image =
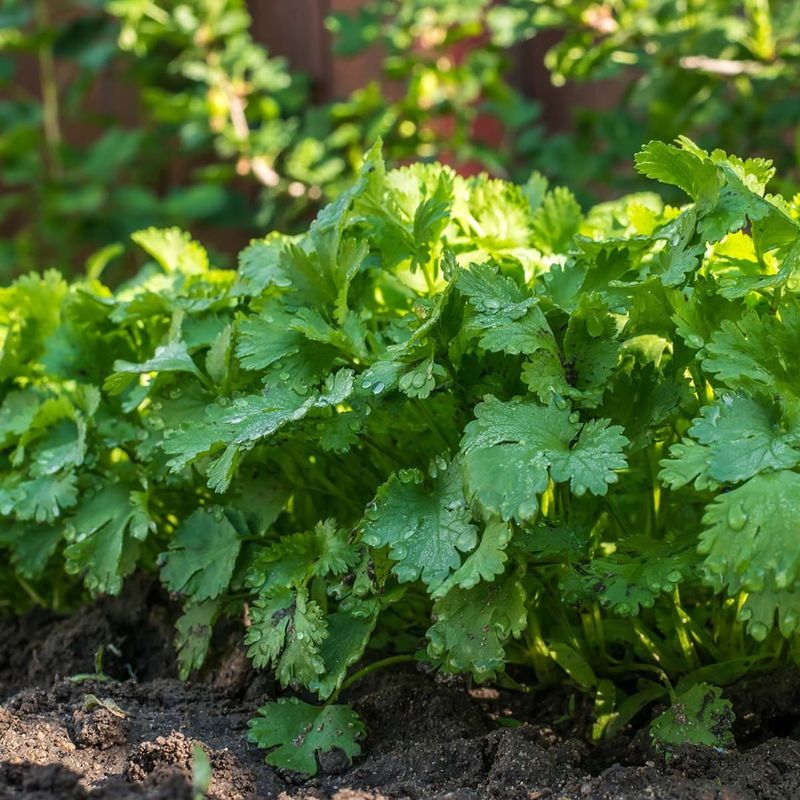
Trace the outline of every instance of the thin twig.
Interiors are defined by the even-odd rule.
[[[37,56],[39,65],[42,100],[42,118],[47,154],[47,163],[52,178],[60,178],[64,172],[60,154],[62,139],[59,116],[59,92],[56,76],[52,45],[48,34],[49,24],[47,0],[35,0],[35,16],[37,26],[41,39],[37,49]]]

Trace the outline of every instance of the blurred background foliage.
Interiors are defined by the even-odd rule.
[[[97,270],[125,270],[124,244],[132,231],[152,225],[186,227],[211,244],[218,265],[232,265],[235,253],[248,239],[272,229],[296,231],[347,183],[367,146],[380,135],[391,164],[440,158],[466,173],[482,170],[524,182],[534,169],[573,188],[585,203],[639,188],[629,168],[632,155],[644,141],[686,133],[705,147],[774,158],[786,192],[793,193],[800,162],[798,75],[800,4],[794,0],[405,0],[371,0],[337,12],[321,0],[328,34],[319,41],[329,64],[373,53],[356,87],[342,96],[325,96],[313,79],[256,40],[246,0],[0,0],[0,279],[30,269]],[[555,90],[530,82],[543,61]]]

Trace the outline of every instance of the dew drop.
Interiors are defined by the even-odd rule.
[[[586,321],[586,330],[590,337],[597,338],[603,334],[604,328],[602,320],[599,319],[594,316],[590,316]]]
[[[554,403],[556,407],[560,410],[564,410],[568,407],[568,403],[567,399],[560,395],[556,395],[554,399]]]
[[[704,339],[700,336],[696,334],[691,334],[686,337],[686,341],[688,345],[696,349],[702,348],[704,345]]]
[[[578,412],[572,412],[569,416],[568,418],[570,423],[574,424],[578,422],[580,418],[580,416]]]
[[[155,430],[162,430],[165,426],[165,422],[161,417],[157,416],[151,416],[149,421],[151,427]]]
[[[755,622],[748,626],[748,631],[755,640],[760,642],[766,639],[768,632],[768,627],[763,623],[759,622]]]
[[[383,383],[379,382],[374,385],[373,390],[373,394],[377,395],[383,392],[385,387]]]
[[[730,528],[735,531],[739,531],[744,528],[748,521],[748,516],[741,504],[737,504],[732,506],[728,512],[727,521]]]

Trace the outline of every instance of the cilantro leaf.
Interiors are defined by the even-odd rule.
[[[705,558],[703,566],[707,579],[718,589],[726,585],[730,594],[740,591],[761,592],[766,588],[779,591],[789,588],[800,578],[800,552],[793,545],[800,516],[800,474],[786,470],[760,473],[730,492],[717,496],[707,508],[703,520],[706,530],[701,534],[698,550]]]
[[[531,354],[540,350],[555,351],[556,345],[552,332],[536,300],[518,288],[512,279],[498,274],[496,268],[484,263],[484,265],[474,265],[468,270],[460,270],[455,283],[460,291],[470,302],[470,312],[465,323],[465,330],[476,333],[482,347],[491,352],[505,352],[511,354]]]
[[[170,591],[186,594],[198,603],[218,597],[229,585],[240,549],[239,534],[221,507],[198,509],[179,526],[163,558],[161,578]]]
[[[724,748],[732,746],[733,738],[730,729],[735,718],[730,701],[721,698],[721,689],[705,683],[698,683],[675,697],[670,708],[654,720],[651,726],[651,735],[655,744],[668,749],[687,744],[702,745]]]
[[[694,420],[688,434],[698,443],[689,442],[673,446],[670,451],[670,458],[662,461],[662,478],[675,489],[692,481],[698,488],[743,481],[765,470],[791,469],[800,463],[800,419],[790,419],[788,425],[784,424],[780,408],[762,397],[752,397],[739,393],[724,393],[714,405],[703,407],[700,418]]]
[[[175,644],[180,678],[185,681],[193,671],[200,668],[204,664],[210,646],[213,628],[220,611],[219,604],[216,600],[207,600],[200,602],[190,601],[176,623],[176,635]]]
[[[737,322],[725,320],[706,346],[706,354],[703,358],[703,367],[731,389],[756,390],[760,389],[776,393],[780,396],[800,399],[795,377],[800,366],[800,354],[795,345],[795,338],[800,328],[800,304],[793,300],[783,307],[780,320],[769,314],[760,315],[754,311],[747,311]]]
[[[119,360],[114,363],[114,373],[105,380],[104,388],[111,394],[119,394],[127,388],[137,375],[152,372],[167,372],[190,373],[202,381],[206,378],[200,371],[189,354],[185,342],[172,342],[166,345],[157,347],[153,357],[141,363],[137,364]]]
[[[310,776],[316,775],[318,768],[317,755],[336,749],[341,750],[350,762],[361,750],[359,742],[366,734],[366,730],[355,712],[346,706],[338,705],[312,706],[295,698],[282,698],[276,702],[269,703],[258,710],[260,716],[250,721],[248,738],[259,747],[272,750],[266,757],[266,761],[271,765]]]
[[[637,170],[645,176],[680,188],[695,200],[699,200],[714,194],[718,189],[721,181],[715,164],[698,153],[695,149],[677,148],[660,141],[651,141],[636,154],[634,159]]]
[[[487,525],[476,549],[468,555],[460,567],[453,572],[438,588],[430,593],[433,598],[443,597],[454,587],[470,589],[482,581],[489,582],[504,572],[508,557],[506,550],[512,534],[510,526],[506,523],[495,520]]]
[[[481,582],[469,589],[454,588],[434,604],[434,623],[428,631],[428,655],[448,672],[470,672],[477,681],[488,680],[504,667],[505,655],[505,643],[512,637],[519,636],[527,624],[526,596],[520,581],[513,573],[489,582]]]
[[[610,556],[594,558],[585,570],[578,571],[577,582],[585,597],[597,597],[601,605],[619,616],[636,616],[643,608],[651,608],[661,593],[669,593],[691,573],[695,560],[693,544],[685,539],[667,542],[655,542],[646,537],[631,537],[621,544],[618,552]],[[566,581],[565,590],[569,592],[570,582]]]
[[[505,520],[513,519],[522,522],[535,516],[538,509],[538,496],[546,489],[549,475],[556,482],[569,481],[573,492],[579,496],[587,491],[602,496],[617,479],[616,471],[627,465],[622,450],[628,444],[620,427],[609,425],[609,420],[591,420],[582,426],[567,404],[553,400],[547,407],[531,401],[517,399],[504,403],[489,395],[475,410],[476,419],[467,425],[461,447],[463,453],[468,487],[486,509],[501,516]],[[515,474],[519,478],[511,483],[502,476]]]
[[[131,238],[160,264],[167,273],[177,272],[188,275],[201,274],[207,271],[209,266],[208,256],[204,248],[198,243],[193,240],[189,234],[177,228],[161,229],[150,228],[134,233]]]
[[[52,475],[46,474],[21,483],[13,492],[13,506],[17,519],[25,521],[30,520],[39,523],[52,523],[66,511],[76,505],[78,497],[76,473],[69,471],[61,474]]]
[[[322,698],[327,698],[342,685],[347,673],[347,669],[361,659],[377,623],[377,614],[357,615],[341,610],[327,616],[328,635],[321,644],[320,653],[325,665],[325,671],[311,682],[310,688]]]
[[[558,187],[546,193],[541,204],[534,213],[531,221],[532,243],[544,253],[562,253],[568,249],[579,229],[582,219],[581,208],[573,194],[566,187]]]
[[[67,523],[66,537],[69,544],[64,552],[67,562],[67,570],[75,574],[82,574],[87,588],[94,593],[117,594],[122,587],[122,579],[134,570],[141,542],[146,539],[152,527],[146,505],[146,495],[137,491],[132,491],[119,484],[107,484],[98,490],[96,494],[84,500]]]
[[[778,629],[783,637],[789,639],[800,627],[800,593],[795,585],[792,589],[774,590],[768,588],[756,593],[749,593],[739,609],[737,616],[738,621],[746,623],[747,633],[757,641],[764,641],[775,626],[776,620]]]
[[[431,591],[441,585],[452,571],[460,566],[459,552],[468,552],[476,546],[477,532],[464,497],[460,464],[455,462],[436,476],[430,489],[426,487],[422,475],[417,471],[393,476],[379,490],[373,506],[367,511],[363,527],[363,542],[374,547],[389,546],[391,559],[395,562],[393,571],[402,583],[421,578]]]
[[[327,625],[323,611],[316,602],[309,600],[305,591],[282,590],[260,594],[250,609],[250,624],[245,637],[245,644],[249,645],[248,653],[256,667],[274,666],[279,680],[284,686],[295,683],[308,685],[326,670],[318,647],[327,635]]]

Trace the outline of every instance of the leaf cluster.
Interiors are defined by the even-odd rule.
[[[316,751],[334,746],[356,754],[361,724],[336,700],[357,666],[377,651],[483,681],[524,666],[543,684],[567,680],[595,698],[596,735],[619,728],[678,679],[689,688],[706,680],[709,668],[725,683],[760,661],[790,658],[799,620],[800,552],[793,536],[800,517],[800,390],[796,380],[800,324],[797,207],[765,190],[773,170],[766,161],[705,152],[684,137],[675,146],[653,141],[636,156],[637,169],[649,178],[672,183],[688,196],[679,208],[639,194],[583,211],[566,189],[545,190],[541,178],[524,188],[483,176],[464,178],[438,163],[386,171],[378,145],[367,154],[356,180],[297,237],[272,234],[243,250],[238,271],[218,270],[202,246],[176,229],[146,229],[134,237],[152,260],[139,275],[113,292],[94,277],[68,284],[55,273],[26,275],[0,294],[0,543],[13,569],[0,600],[15,605],[21,592],[55,606],[78,580],[92,593],[115,593],[133,569],[151,569],[184,604],[176,639],[184,676],[203,665],[218,618],[248,610],[245,641],[255,666],[272,669],[284,687],[311,689],[325,706],[288,701],[267,708],[250,733],[285,767],[312,773]],[[298,751],[281,749],[285,731],[299,727]]]

